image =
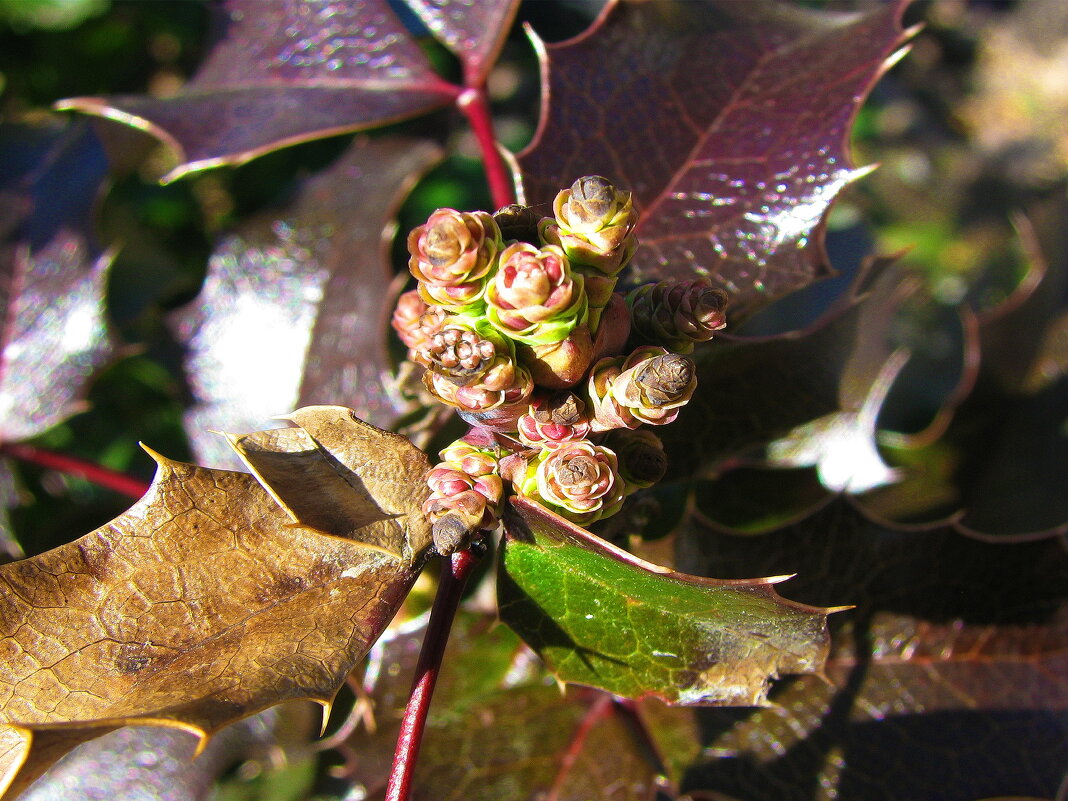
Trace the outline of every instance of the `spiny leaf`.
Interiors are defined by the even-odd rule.
[[[223,239],[209,262],[209,273],[199,298],[171,318],[179,339],[187,345],[186,368],[197,402],[185,420],[198,458],[210,464],[237,464],[223,442],[206,432],[210,429],[249,430],[260,427],[266,419],[296,405],[343,402],[355,408],[360,417],[387,428],[403,408],[403,400],[390,387],[391,368],[386,348],[392,274],[384,239],[392,216],[415,175],[431,166],[441,150],[426,140],[393,139],[359,140],[331,167],[305,184],[291,206],[258,217]]]
[[[114,343],[107,326],[104,292],[113,254],[98,247],[93,235],[93,212],[109,169],[103,148],[87,124],[64,125],[53,122],[42,125],[7,125],[0,139],[0,208],[0,314],[3,318],[0,364],[0,437],[7,441],[33,437],[82,409],[85,388],[97,369],[114,354]]]
[[[642,214],[636,232],[642,244],[629,270],[632,282],[707,274],[732,294],[734,319],[832,272],[822,245],[824,215],[839,191],[860,174],[849,162],[845,138],[858,106],[903,40],[898,21],[903,3],[888,3],[862,15],[818,12],[767,0],[692,2],[610,3],[591,29],[571,41],[540,47],[546,73],[541,121],[534,142],[517,157],[526,203],[549,203],[560,188],[584,174],[599,173],[633,192]],[[665,125],[649,125],[648,120],[671,121]]]
[[[1025,543],[979,542],[945,526],[931,530],[894,531],[868,521],[849,502],[839,499],[806,521],[767,535],[743,537],[688,531],[684,567],[709,575],[736,575],[740,570],[798,571],[792,594],[810,603],[856,602],[856,609],[834,618],[847,624],[835,632],[825,670],[833,685],[803,677],[771,695],[778,706],[757,712],[702,710],[698,720],[706,756],[690,767],[688,785],[746,799],[781,798],[797,801],[835,797],[852,801],[874,798],[903,801],[919,798],[1054,797],[1068,757],[1064,712],[1068,697],[1062,677],[1068,664],[1068,557],[1056,537]],[[676,716],[667,729],[693,724]]]
[[[437,38],[459,57],[464,66],[465,81],[469,87],[481,84],[495,61],[506,37],[519,4],[518,0],[480,0],[476,2],[451,2],[447,0],[404,0]]]
[[[229,0],[216,16],[217,40],[204,65],[178,95],[164,99],[141,96],[87,97],[64,100],[57,106],[108,117],[137,126],[162,139],[177,152],[180,164],[163,179],[173,180],[191,172],[226,164],[242,163],[271,150],[307,140],[387,124],[449,103],[459,90],[437,77],[417,43],[412,40],[385,0],[338,2],[323,0]]]
[[[539,653],[561,681],[589,685],[631,698],[653,695],[677,705],[749,705],[764,703],[770,679],[786,673],[820,672],[828,643],[825,618],[830,610],[784,601],[772,587],[775,579],[713,580],[696,578],[646,563],[556,516],[539,505],[518,498],[508,514],[499,577],[500,617]]]
[[[0,688],[1,778],[10,795],[75,744],[131,722],[178,727],[204,738],[230,722],[286,700],[311,699],[328,707],[342,682],[390,620],[418,573],[421,557],[430,543],[430,529],[419,508],[427,490],[415,478],[430,467],[423,455],[399,437],[372,429],[335,406],[296,411],[293,416],[325,455],[324,466],[357,482],[367,469],[373,502],[393,515],[384,523],[393,537],[376,532],[372,541],[392,540],[399,557],[356,540],[326,535],[296,522],[273,498],[277,493],[247,474],[202,468],[156,456],[159,471],[147,495],[117,519],[74,542],[32,558],[0,567],[0,646],[6,666]],[[375,465],[384,459],[406,464],[414,472],[395,490],[375,484]],[[298,442],[293,461],[304,464],[303,443]],[[341,438],[359,444],[335,448]],[[290,447],[280,436],[274,444]]]

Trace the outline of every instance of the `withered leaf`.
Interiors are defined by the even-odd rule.
[[[824,215],[839,191],[858,175],[850,163],[846,143],[848,128],[861,101],[903,40],[898,21],[903,3],[882,3],[866,14],[828,14],[768,0],[686,2],[658,1],[642,3],[611,2],[590,30],[569,41],[542,47],[544,76],[542,116],[534,142],[517,157],[526,203],[549,203],[557,191],[583,174],[600,173],[633,193],[642,215],[636,231],[641,245],[629,269],[634,282],[707,274],[731,293],[734,319],[832,272],[822,245]]]
[[[449,103],[459,90],[437,76],[417,43],[412,39],[385,0],[363,0],[341,3],[324,0],[231,0],[216,7],[216,41],[205,63],[178,95],[166,99],[144,96],[86,97],[63,100],[58,106],[128,122],[159,137],[177,152],[180,164],[164,180],[173,180],[188,173],[225,164],[242,163],[271,150],[307,140],[389,123]]]
[[[0,775],[10,797],[73,745],[128,723],[175,726],[205,739],[225,724],[286,700],[311,699],[328,707],[346,676],[389,622],[417,575],[431,533],[419,507],[426,490],[419,477],[430,465],[422,454],[399,437],[374,430],[338,407],[317,407],[292,414],[307,436],[250,438],[263,451],[275,446],[270,478],[285,474],[280,465],[289,451],[301,472],[324,476],[333,471],[358,483],[369,469],[364,487],[376,506],[391,516],[372,524],[375,547],[299,524],[274,498],[291,496],[284,481],[269,490],[251,475],[178,463],[155,454],[159,470],[148,493],[124,514],[79,540],[32,558],[0,567],[0,652],[4,668],[0,682]],[[401,468],[411,471],[393,488],[387,478]],[[321,455],[309,472],[307,448],[311,443]]]

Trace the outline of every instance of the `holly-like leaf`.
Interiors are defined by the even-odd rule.
[[[496,59],[507,35],[519,4],[518,0],[478,0],[474,2],[456,2],[452,0],[404,0],[407,4],[437,38],[459,57],[464,67],[465,83],[469,86],[481,85]]]
[[[52,123],[41,125],[6,125],[0,134],[0,281],[0,314],[4,318],[0,357],[0,439],[17,440],[35,436],[82,409],[86,386],[94,374],[114,353],[114,343],[106,324],[105,287],[113,253],[100,249],[93,236],[93,212],[109,167],[102,146],[89,125]]]
[[[771,678],[788,673],[819,672],[828,646],[826,623],[829,610],[786,601],[771,586],[779,579],[713,580],[688,576],[643,561],[615,547],[532,502],[517,499],[508,515],[498,585],[501,618],[538,652],[561,681],[597,687],[631,699],[652,695],[677,705],[751,705],[764,703]]]
[[[392,274],[385,235],[393,233],[389,222],[413,178],[437,159],[441,150],[426,140],[393,139],[359,140],[329,169],[307,182],[289,207],[254,218],[221,241],[209,264],[208,278],[199,297],[172,318],[177,336],[187,346],[186,369],[197,403],[187,415],[186,426],[199,460],[212,464],[236,464],[225,443],[206,429],[249,430],[261,427],[267,418],[299,405],[341,402],[356,409],[360,418],[387,428],[404,409],[402,397],[391,389],[391,368],[386,348]]]
[[[812,604],[855,602],[857,608],[834,618],[845,625],[835,631],[825,670],[833,685],[804,676],[772,693],[775,707],[755,712],[702,710],[698,719],[705,756],[690,766],[686,789],[703,789],[742,799],[870,799],[1054,797],[1068,761],[1065,719],[1068,697],[1062,677],[1068,666],[1068,557],[1056,537],[1024,543],[981,542],[946,527],[898,532],[866,520],[849,502],[839,499],[808,520],[768,535],[739,537],[690,530],[680,551],[685,568],[713,575],[734,575],[743,570],[797,571],[792,594]],[[670,727],[690,724],[677,718]]]
[[[143,96],[85,97],[62,101],[57,107],[105,116],[137,126],[157,136],[176,151],[180,163],[164,180],[220,165],[242,163],[272,150],[303,141],[390,123],[450,103],[460,90],[436,76],[418,44],[414,42],[385,0],[346,2],[321,0],[228,0],[216,14],[217,39],[203,66],[179,94],[168,99]]]
[[[318,481],[340,476],[369,502],[368,516],[377,518],[366,538],[358,530],[352,539],[325,534],[300,522],[306,516],[276,502],[289,496],[288,488],[261,470],[262,484],[254,476],[178,463],[157,455],[158,472],[148,493],[126,513],[79,540],[32,558],[0,567],[0,623],[5,667],[0,704],[0,776],[10,796],[72,746],[130,722],[172,726],[205,738],[228,723],[286,700],[311,699],[328,707],[344,679],[386,626],[415,579],[431,533],[419,507],[429,491],[418,478],[430,467],[425,457],[403,438],[377,430],[337,406],[302,409],[292,415],[302,427],[290,437],[252,437],[262,452],[275,445],[274,474],[288,454],[299,473]],[[408,472],[391,485],[381,481],[400,464]]]
[[[903,42],[898,20],[903,4],[890,2],[861,15],[819,12],[768,0],[689,2],[660,1],[644,3],[611,2],[589,31],[568,42],[540,47],[545,75],[542,116],[534,142],[518,156],[518,177],[527,203],[549,203],[557,191],[582,175],[598,172],[633,193],[642,216],[636,230],[641,244],[628,275],[633,282],[707,275],[733,295],[731,309],[735,320],[772,300],[831,274],[822,242],[824,216],[838,192],[863,172],[850,165],[846,144],[849,126],[862,100]]]

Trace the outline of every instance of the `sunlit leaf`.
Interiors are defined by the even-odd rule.
[[[903,4],[887,2],[864,14],[818,12],[768,0],[692,2],[659,1],[644,3],[611,3],[590,30],[568,42],[541,47],[547,73],[540,126],[534,142],[518,156],[519,174],[527,203],[545,203],[582,174],[600,173],[633,192],[642,215],[636,232],[641,243],[629,275],[634,282],[706,274],[731,293],[735,319],[778,297],[832,273],[822,246],[824,215],[840,190],[862,173],[851,165],[845,141],[856,109],[903,41],[898,19]]]
[[[440,149],[425,140],[396,139],[359,140],[332,167],[307,182],[290,205],[246,222],[239,230],[224,237],[209,262],[209,273],[199,298],[172,318],[177,336],[187,346],[186,369],[197,403],[187,416],[187,427],[199,459],[210,464],[236,464],[225,443],[208,430],[249,430],[262,427],[267,419],[297,405],[343,403],[356,409],[361,418],[387,428],[404,409],[404,400],[391,389],[391,369],[386,348],[392,274],[385,236],[392,231],[390,220],[414,177],[436,160]]]
[[[498,581],[500,617],[529,643],[561,681],[593,686],[628,698],[655,696],[674,705],[758,705],[764,702],[771,679],[789,673],[819,672],[827,647],[826,621],[828,610],[783,600],[772,587],[776,579],[710,580],[697,578],[646,563],[592,535],[534,503],[517,499],[508,518]]]
[[[144,96],[84,97],[62,101],[58,106],[113,118],[149,131],[175,149],[180,163],[165,180],[219,165],[241,163],[274,149],[315,138],[382,125],[449,103],[459,90],[436,76],[418,44],[410,37],[385,0],[338,2],[331,0],[229,0],[216,14],[217,39],[202,67],[180,93],[167,99]]]
[[[367,470],[372,507],[380,512],[370,547],[359,540],[327,535],[294,521],[291,512],[276,503],[274,488],[251,475],[197,467],[157,456],[158,472],[149,492],[126,513],[79,540],[32,558],[0,567],[0,622],[6,667],[0,711],[0,775],[10,796],[75,745],[130,723],[174,726],[205,739],[224,725],[286,700],[310,699],[329,706],[341,683],[390,620],[417,575],[431,532],[419,506],[428,491],[415,477],[430,468],[424,456],[402,437],[375,430],[335,406],[294,412],[307,438],[273,441],[303,470],[308,446],[325,455],[316,470],[336,473],[356,487]],[[376,490],[374,474],[385,456],[411,467],[407,482]]]

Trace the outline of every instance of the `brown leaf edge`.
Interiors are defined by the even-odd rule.
[[[398,609],[419,572],[430,541],[430,529],[418,505],[425,490],[422,481],[408,482],[418,489],[382,500],[385,523],[403,531],[408,545],[395,549],[330,535],[292,521],[296,515],[251,475],[174,462],[147,449],[159,466],[148,493],[123,515],[76,541],[40,555],[0,567],[0,624],[6,635],[0,649],[6,668],[0,688],[0,800],[14,799],[49,766],[75,746],[130,723],[178,728],[198,737],[197,754],[218,729],[284,701],[313,700],[329,712],[335,694]],[[368,492],[375,493],[375,478],[401,464],[421,475],[430,466],[423,454],[401,438],[365,424],[343,407],[307,407],[288,416],[303,423],[297,433],[263,438],[289,451],[304,475],[369,471]],[[403,450],[399,461],[388,457],[391,446]]]

